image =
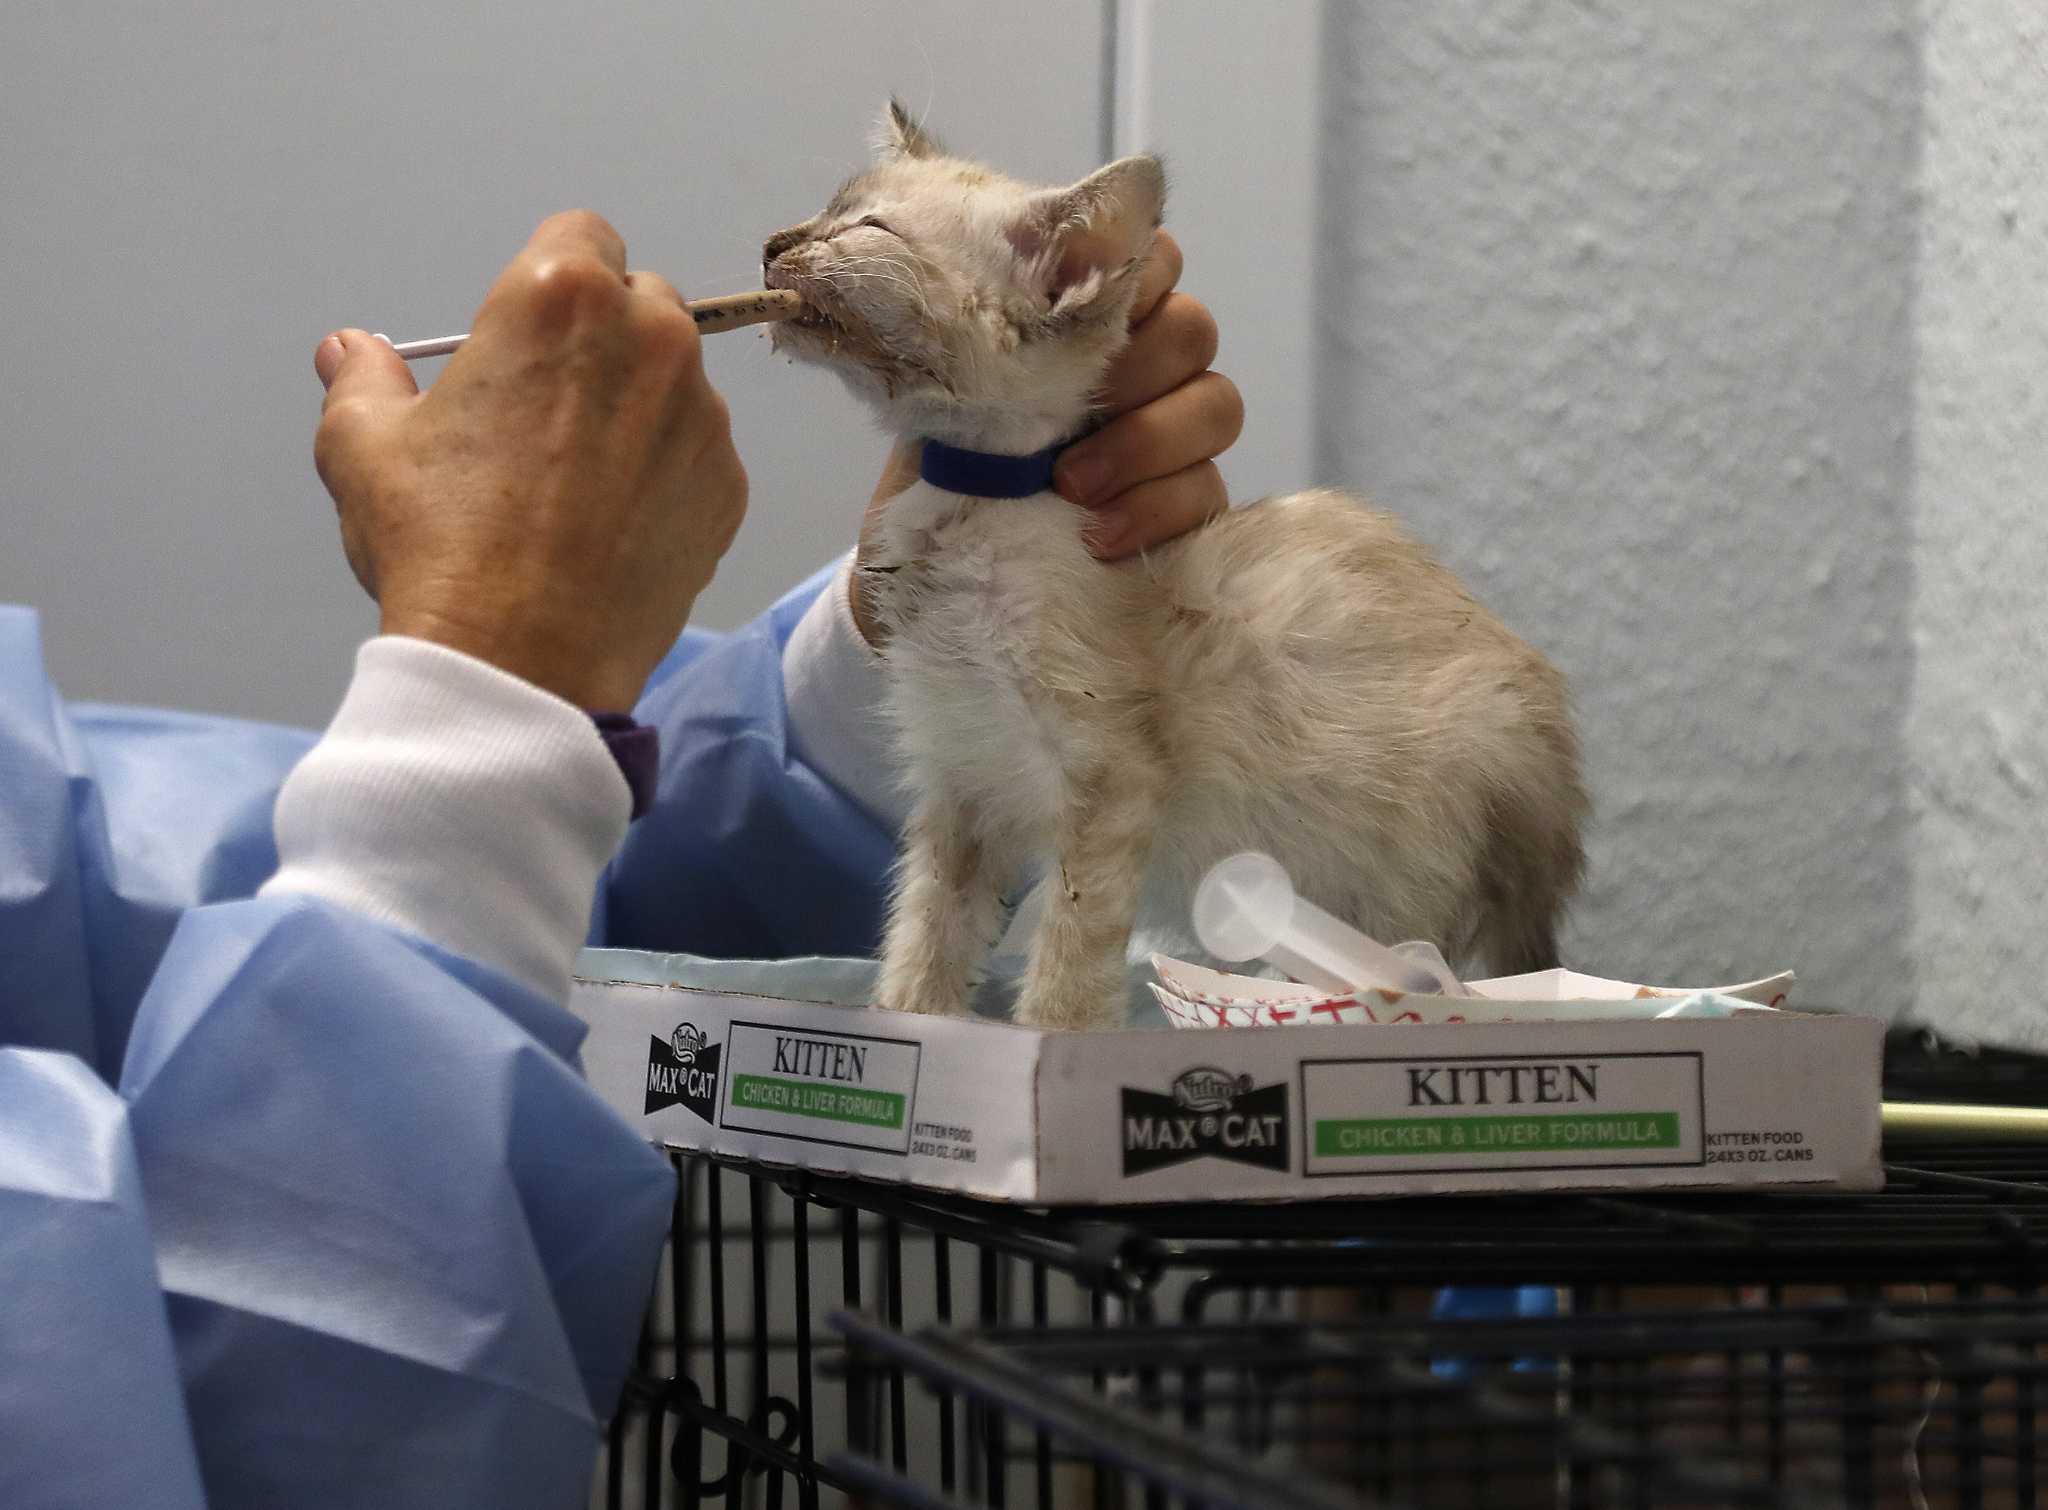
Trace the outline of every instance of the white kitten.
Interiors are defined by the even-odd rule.
[[[1540,655],[1507,631],[1390,518],[1334,491],[1264,500],[1135,559],[1105,565],[1082,544],[1083,511],[1044,491],[1027,498],[973,498],[920,482],[888,505],[863,585],[883,627],[893,713],[915,794],[884,952],[880,1004],[902,1010],[961,1012],[1002,922],[1001,897],[1030,866],[1044,866],[1047,900],[1018,1007],[1020,1021],[1058,1028],[1108,1026],[1123,1014],[1125,948],[1135,920],[1185,933],[1189,893],[1210,862],[1247,847],[1277,855],[1303,894],[1379,939],[1429,938],[1455,960],[1476,947],[1503,973],[1553,965],[1557,916],[1579,881],[1584,798],[1562,680]],[[777,348],[833,368],[898,436],[1017,456],[1077,435],[1115,351],[1164,205],[1164,173],[1151,156],[1126,157],[1068,188],[1033,187],[950,155],[892,104],[877,165],[846,183],[819,216],[770,238],[763,251],[769,285],[798,289],[817,315],[776,327]]]

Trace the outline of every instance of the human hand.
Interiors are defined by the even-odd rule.
[[[1217,322],[1200,301],[1175,291],[1184,262],[1175,238],[1161,230],[1141,275],[1130,318],[1131,338],[1109,369],[1100,404],[1109,422],[1062,453],[1055,468],[1054,491],[1095,513],[1086,538],[1097,557],[1115,560],[1166,541],[1213,518],[1229,506],[1224,484],[1214,459],[1234,443],[1242,430],[1245,406],[1234,383],[1208,368],[1218,349]],[[865,548],[888,501],[917,481],[916,447],[900,442],[892,451],[867,511],[861,536]],[[856,626],[871,645],[881,640],[854,573],[851,603]]]
[[[317,470],[336,503],[346,555],[359,581],[379,604],[381,632],[431,640],[474,655],[586,709],[630,709],[652,669],[672,645],[744,517],[748,481],[731,441],[728,410],[703,373],[697,328],[675,290],[655,274],[626,271],[624,242],[606,221],[585,210],[550,217],[494,283],[474,321],[471,337],[425,395],[389,345],[359,329],[328,336],[315,351],[315,370],[328,391],[314,445]]]

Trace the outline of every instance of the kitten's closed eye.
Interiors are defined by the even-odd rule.
[[[820,238],[805,227],[793,227],[776,233],[767,240],[763,249],[763,265],[773,263],[781,254]],[[870,215],[849,223],[833,233],[827,240],[855,229],[868,228],[877,229],[899,240],[906,239],[890,225],[878,217]]]

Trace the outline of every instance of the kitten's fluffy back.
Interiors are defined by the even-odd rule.
[[[1288,864],[1301,891],[1385,939],[1429,937],[1454,954],[1482,953],[1503,973],[1553,964],[1555,923],[1583,868],[1577,832],[1588,805],[1577,778],[1577,751],[1562,677],[1536,652],[1509,631],[1392,518],[1340,493],[1317,489],[1236,510],[1148,560],[1168,622],[1156,643],[1156,674],[1175,788],[1154,863],[1176,873],[1168,888],[1185,895],[1208,863],[1239,848],[1267,848]]]

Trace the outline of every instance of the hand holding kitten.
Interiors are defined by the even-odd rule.
[[[1234,444],[1243,428],[1244,404],[1235,383],[1209,368],[1218,348],[1218,326],[1205,304],[1176,290],[1185,259],[1174,237],[1161,230],[1142,272],[1130,317],[1130,339],[1108,370],[1100,399],[1107,424],[1066,449],[1055,468],[1054,489],[1070,502],[1088,507],[1096,515],[1087,534],[1091,548],[1103,559],[1117,559],[1161,543],[1209,521],[1229,507],[1225,486],[1214,459]],[[875,523],[888,502],[918,478],[915,448],[899,442],[892,450],[863,522],[861,555],[866,558]],[[882,638],[854,573],[852,603],[855,625],[871,645]]]

